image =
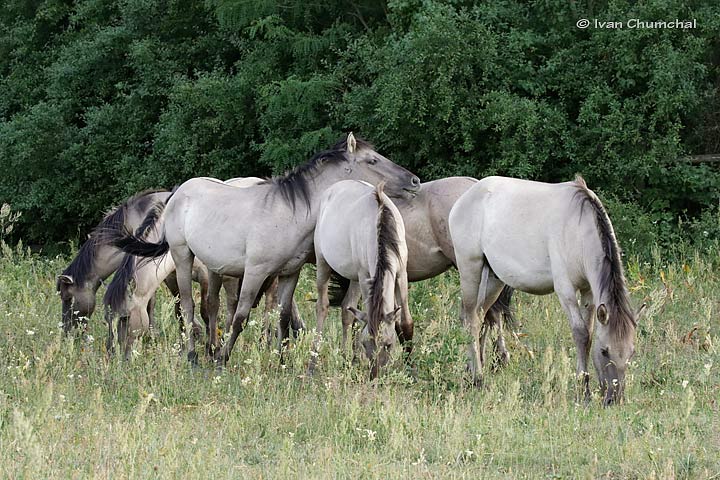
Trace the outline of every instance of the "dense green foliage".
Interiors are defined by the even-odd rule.
[[[678,159],[689,154],[717,153],[720,148],[720,34],[720,8],[715,1],[538,1],[496,0],[485,2],[414,0],[371,1],[229,0],[18,0],[0,5],[0,200],[23,212],[17,235],[32,242],[66,239],[86,230],[104,209],[144,187],[168,187],[200,174],[221,177],[271,174],[300,163],[350,129],[374,142],[383,153],[427,179],[456,174],[479,177],[494,173],[551,181],[568,180],[579,171],[611,206],[624,244],[637,245],[636,252],[688,233],[677,225],[680,217],[694,224],[690,236],[701,238],[720,234],[717,206],[720,183],[718,164],[692,164]],[[578,29],[574,23],[581,18],[623,21],[634,17],[646,20],[697,19],[698,29]]]

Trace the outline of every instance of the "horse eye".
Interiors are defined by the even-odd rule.
[[[371,165],[375,165],[377,163],[377,159],[376,158],[372,158],[367,162]]]
[[[609,349],[606,347],[601,349],[601,353],[604,357],[609,358]]]

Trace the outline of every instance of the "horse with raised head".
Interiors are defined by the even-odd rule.
[[[623,399],[625,368],[635,352],[634,343],[637,320],[642,309],[636,313],[632,309],[617,242],[611,222],[600,200],[579,175],[574,182],[552,184],[500,177],[489,177],[479,181],[456,202],[450,213],[449,226],[460,274],[464,319],[471,336],[468,352],[470,369],[476,384],[482,383],[483,345],[478,339],[480,328],[478,310],[486,311],[506,284],[528,293],[542,295],[555,291],[568,318],[577,350],[577,373],[583,379],[586,399],[590,398],[587,358],[592,346],[592,357],[606,405]],[[595,315],[598,321],[593,342],[591,338]]]
[[[409,312],[407,268],[408,256],[403,220],[397,208],[383,192],[383,184],[376,187],[362,181],[343,181],[335,184],[325,191],[319,203],[317,222],[314,234],[318,299],[316,306],[317,332],[321,335],[329,305],[328,286],[333,272],[359,285],[364,300],[365,308],[362,312],[349,305],[348,310],[365,324],[361,334],[361,343],[371,364],[371,378],[377,377],[379,370],[387,363],[390,350],[396,341],[396,315],[399,309],[403,311],[399,325],[400,338],[404,342],[413,340],[413,322]],[[314,346],[315,353],[311,358],[309,372],[314,370],[318,345]]]
[[[196,360],[195,339],[201,330],[193,314],[191,272],[194,257],[199,258],[210,270],[209,298],[217,298],[223,275],[243,277],[238,306],[234,315],[232,332],[222,348],[216,350],[216,360],[223,365],[227,361],[256,297],[278,276],[278,293],[281,312],[279,335],[281,343],[288,337],[288,328],[292,315],[292,297],[303,265],[313,259],[313,236],[320,198],[325,190],[338,181],[349,179],[365,180],[375,184],[386,180],[386,189],[394,195],[415,194],[421,185],[416,176],[374,151],[370,145],[350,135],[331,148],[317,154],[307,163],[284,175],[267,180],[258,185],[240,189],[209,179],[191,179],[179,187],[165,205],[151,213],[151,220],[162,216],[164,223],[162,239],[157,242],[148,242],[128,232],[116,241],[116,245],[133,254],[154,257],[170,251],[175,262],[183,312],[192,328],[188,344],[188,359]],[[210,343],[217,348],[216,328],[210,325]]]
[[[119,248],[107,242],[104,234],[108,231],[120,232],[126,230],[135,230],[155,204],[164,203],[171,193],[166,191],[149,190],[134,195],[106,215],[100,223],[95,227],[74,258],[57,278],[56,288],[62,302],[62,328],[67,334],[80,323],[91,316],[96,306],[96,293],[101,283],[117,270],[123,261],[124,254]]]

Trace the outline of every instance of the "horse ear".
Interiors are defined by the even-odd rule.
[[[68,285],[73,285],[74,283],[74,279],[69,275],[68,275],[63,274],[58,276],[58,280],[62,283]]]
[[[395,316],[401,308],[401,306],[397,306],[392,312],[385,314],[384,319],[385,321],[390,323],[394,323],[395,319]]]
[[[635,316],[635,321],[637,322],[647,309],[647,303],[643,303],[639,308],[636,313]]]
[[[349,153],[353,153],[355,152],[357,147],[356,143],[356,139],[351,131],[348,135],[347,140],[347,152]]]
[[[354,307],[350,306],[346,309],[350,312],[351,312],[356,319],[364,324],[367,324],[367,315],[365,312],[361,311]]]
[[[597,317],[599,322],[603,325],[607,325],[609,318],[608,312],[606,307],[605,304],[601,304],[597,309]]]

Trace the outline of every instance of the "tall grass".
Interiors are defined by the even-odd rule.
[[[650,307],[638,330],[637,354],[629,371],[626,404],[603,410],[598,397],[588,406],[576,402],[578,387],[574,374],[575,352],[567,322],[554,296],[515,295],[518,336],[507,336],[512,363],[495,373],[486,368],[486,387],[478,392],[465,384],[465,332],[456,320],[460,302],[456,272],[411,287],[411,308],[416,319],[415,376],[409,376],[399,357],[379,382],[371,383],[364,365],[353,365],[339,349],[341,328],[337,310],[332,312],[320,353],[322,366],[313,379],[304,378],[312,338],[307,334],[294,342],[282,367],[277,353],[261,345],[261,321],[258,314],[241,336],[226,370],[218,372],[208,364],[193,370],[181,356],[170,300],[163,291],[157,309],[159,329],[155,338],[138,343],[131,362],[107,358],[104,343],[106,328],[98,313],[91,319],[87,333],[66,339],[60,332],[60,303],[54,293],[54,277],[67,259],[48,260],[5,246],[0,261],[0,472],[2,478],[284,478],[413,478],[418,476],[452,478],[717,478],[720,473],[720,284],[718,251],[708,256],[685,251],[669,264],[656,254],[652,262],[629,261],[628,274],[634,302],[648,301]],[[296,295],[307,324],[314,325],[313,277],[305,272]]]

